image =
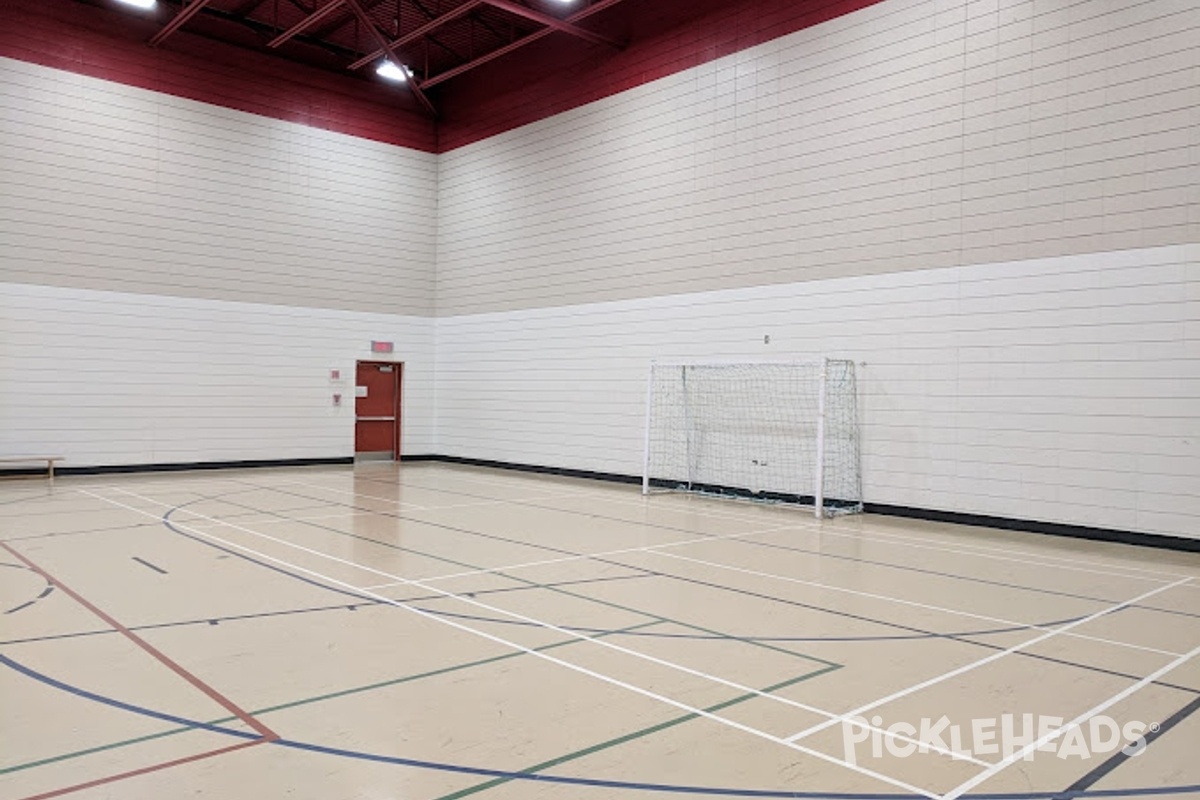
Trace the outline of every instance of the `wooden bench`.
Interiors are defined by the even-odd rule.
[[[46,462],[47,476],[50,482],[54,481],[55,465],[57,461],[65,460],[65,456],[24,455],[19,456],[0,456],[0,464],[27,464],[41,462]]]

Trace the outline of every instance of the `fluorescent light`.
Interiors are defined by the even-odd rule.
[[[400,82],[407,81],[409,74],[407,67],[400,67],[389,60],[384,62],[377,68],[376,73],[380,76],[386,79]]]
[[[146,9],[146,10],[154,8],[156,4],[156,0],[119,0],[121,3],[141,9]]]

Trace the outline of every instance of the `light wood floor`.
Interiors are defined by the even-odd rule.
[[[802,510],[668,494],[644,498],[631,486],[420,463],[396,465],[100,477],[0,483],[0,798],[293,798],[313,800],[748,797],[1077,797],[1200,796],[1200,557],[1174,552],[867,516],[818,521]],[[1150,726],[1136,756],[1092,746],[1101,719]],[[1020,740],[991,753],[1007,713]],[[939,739],[921,735],[922,721],[945,728]],[[1055,719],[1082,725],[1071,733],[1044,726]]]

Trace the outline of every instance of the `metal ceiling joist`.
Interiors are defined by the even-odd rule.
[[[466,63],[440,73],[421,82],[420,88],[425,89],[445,81],[542,38],[554,32],[555,28],[545,27],[507,45]],[[564,22],[573,24],[601,11],[616,5],[624,0],[598,0],[600,1],[567,17]]]
[[[394,50],[416,40],[435,29],[476,9],[486,4],[484,0],[470,0],[470,1],[451,10],[431,20],[390,43],[390,48]],[[356,70],[376,60],[391,50],[381,47],[380,49],[350,64],[347,69]]]
[[[623,47],[621,43],[579,27],[563,20],[509,0],[486,0],[488,5],[542,24],[554,29],[576,36],[592,43],[605,45],[619,49]]]
[[[327,4],[303,19],[267,43],[267,48],[276,48],[295,36],[301,33],[344,7],[346,0],[330,0]]]
[[[207,5],[212,1],[210,0],[193,0],[189,3],[185,2],[185,6],[160,30],[149,40],[150,46],[154,47],[158,45],[170,35],[175,32]]]
[[[345,4],[352,10],[361,23],[370,33],[380,47],[381,53],[386,53],[387,57],[397,66],[401,66],[401,62],[394,52],[395,45],[389,42],[387,37],[382,33],[358,0],[344,0]],[[430,115],[437,117],[436,108],[422,90],[415,80],[411,75],[406,83],[417,99]]]

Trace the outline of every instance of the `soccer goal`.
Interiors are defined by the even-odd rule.
[[[862,511],[862,502],[857,393],[854,361],[825,359],[811,362],[734,362],[651,363],[646,410],[643,492],[678,490],[813,505],[817,516]]]

